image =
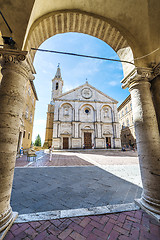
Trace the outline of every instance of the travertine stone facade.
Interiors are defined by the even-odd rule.
[[[118,108],[118,117],[120,125],[120,132],[121,142],[122,146],[136,146],[136,139],[134,125],[133,121],[132,104],[131,99],[131,95],[129,95],[122,103]]]
[[[95,148],[106,148],[108,142],[108,147],[115,148],[120,148],[121,144],[120,145],[119,126],[117,112],[117,101],[113,99],[105,94],[101,92],[86,82],[86,83],[66,93],[62,93],[63,81],[61,77],[60,69],[58,66],[56,76],[52,81],[52,98],[51,102],[48,107],[46,130],[45,146],[49,145],[53,145],[55,149],[74,148],[90,148],[94,145]],[[51,135],[52,137],[52,143],[51,140]]]

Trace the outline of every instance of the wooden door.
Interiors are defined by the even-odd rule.
[[[87,132],[84,132],[84,144],[86,149],[90,149],[92,146],[91,133]]]
[[[63,149],[68,149],[69,147],[69,138],[68,137],[64,137],[63,140]]]

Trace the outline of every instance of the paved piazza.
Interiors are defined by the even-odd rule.
[[[117,150],[105,150],[60,151],[54,151],[52,157],[52,161],[49,163],[49,155],[47,149],[46,152],[41,151],[37,153],[37,162],[27,162],[26,156],[17,159],[12,194],[11,201],[11,205],[14,211],[18,211],[21,214],[49,211],[96,207],[117,204],[133,203],[135,198],[139,198],[142,192],[140,175],[137,154],[131,151],[122,152]]]

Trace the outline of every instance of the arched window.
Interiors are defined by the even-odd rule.
[[[58,90],[58,81],[56,84],[56,90]]]
[[[129,127],[129,119],[127,117],[127,127]]]

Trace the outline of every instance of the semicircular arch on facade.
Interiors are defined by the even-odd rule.
[[[129,35],[131,34],[125,32],[122,28],[109,19],[103,18],[102,17],[84,12],[76,11],[71,11],[67,11],[53,12],[49,13],[43,16],[34,22],[31,27],[26,38],[23,49],[29,51],[30,51],[32,61],[33,62],[36,51],[31,51],[29,50],[33,47],[37,49],[44,41],[53,36],[57,34],[71,32],[75,32],[87,34],[102,40],[110,46],[119,56],[121,60],[132,61],[134,59],[132,50],[134,47],[133,41],[129,40],[134,37]],[[125,63],[122,63],[124,75],[129,71],[134,68],[134,65],[129,64]],[[129,46],[128,40],[131,44]]]
[[[101,110],[105,109],[106,108],[110,108],[112,111],[112,107],[110,105],[106,104],[104,104],[103,106],[102,104]]]
[[[81,105],[80,105],[79,109],[81,110],[86,107],[87,108],[92,108],[94,111],[95,109],[92,104],[85,103]]]
[[[65,106],[68,106],[72,108],[73,110],[73,107],[71,103],[65,102],[66,103],[62,103],[59,108],[61,108]]]

